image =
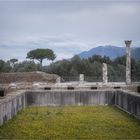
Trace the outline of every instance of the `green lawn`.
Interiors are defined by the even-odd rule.
[[[120,110],[115,107],[107,106],[74,106],[72,107],[33,107],[27,108],[21,111],[11,120],[7,122],[7,123],[0,127],[0,139],[28,139],[26,140],[33,139],[43,140],[50,139],[104,139],[102,140],[109,139],[140,139],[140,120],[138,120]]]

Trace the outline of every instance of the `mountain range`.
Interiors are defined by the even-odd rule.
[[[123,47],[114,46],[110,45],[105,45],[107,46],[99,46],[91,49],[87,51],[82,52],[79,54],[77,54],[81,57],[79,58],[88,58],[94,55],[96,55],[107,56],[111,58],[109,59],[113,59],[112,60],[116,58],[117,57],[119,57],[125,55],[125,48]],[[131,50],[131,55],[133,59],[139,60],[140,58],[140,47],[132,47]]]

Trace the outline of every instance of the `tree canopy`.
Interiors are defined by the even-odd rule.
[[[10,62],[12,66],[13,68],[16,61],[17,63],[18,59],[14,58],[12,59],[10,59]]]
[[[36,50],[32,50],[27,53],[27,57],[25,58],[33,59],[34,60],[35,59],[39,61],[42,66],[43,59],[53,60],[52,61],[56,58],[56,56],[52,50],[50,49],[34,49]]]
[[[36,63],[33,61],[24,61],[16,63],[15,63],[13,69],[11,65],[10,66],[10,61],[8,61],[0,60],[0,72],[20,72],[39,71],[43,71],[48,73],[57,74],[62,77],[63,77],[64,80],[71,78],[75,80],[76,77],[76,80],[79,76],[79,74],[84,74],[85,76],[85,81],[89,81],[93,82],[102,81],[102,63],[104,62],[108,64],[108,80],[111,82],[118,82],[116,81],[122,82],[120,81],[124,82],[125,80],[126,66],[125,68],[126,63],[125,56],[122,56],[112,60],[108,57],[95,55],[90,58],[86,59],[82,59],[78,56],[74,56],[73,58],[69,59],[65,59],[54,62],[49,65],[45,66],[41,66],[41,64]],[[132,81],[140,81],[140,60],[137,60],[131,59],[131,64]],[[31,59],[35,59],[34,57]]]

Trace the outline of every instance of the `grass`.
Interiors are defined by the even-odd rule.
[[[0,128],[0,139],[28,139],[26,140],[35,139],[41,140],[54,139],[98,139],[104,139],[102,140],[109,139],[140,139],[140,120],[138,120],[124,112],[120,110],[115,107],[107,106],[82,106],[78,107],[78,106],[71,107],[67,106],[68,107],[30,107],[25,109],[21,111],[12,119],[2,126]]]

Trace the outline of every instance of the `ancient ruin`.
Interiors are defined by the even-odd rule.
[[[117,82],[108,82],[107,64],[103,63],[103,73],[102,82],[88,82],[84,81],[84,74],[79,74],[79,81],[71,82],[65,82],[61,83],[61,77],[56,75],[46,74],[41,72],[23,73],[16,73],[0,74],[0,113],[0,125],[1,125],[14,116],[20,110],[28,106],[51,106],[74,105],[114,105],[123,110],[131,114],[140,119],[140,100],[139,87],[140,89],[139,83],[131,83],[131,62],[130,47],[131,41],[125,41],[126,47],[126,83]]]
[[[131,40],[127,40],[126,42],[125,40],[126,48],[126,84],[131,84],[131,50],[130,46],[131,44]]]
[[[103,83],[106,84],[107,84],[108,80],[107,69],[107,64],[105,63],[103,63],[103,71],[102,69],[103,73]]]

